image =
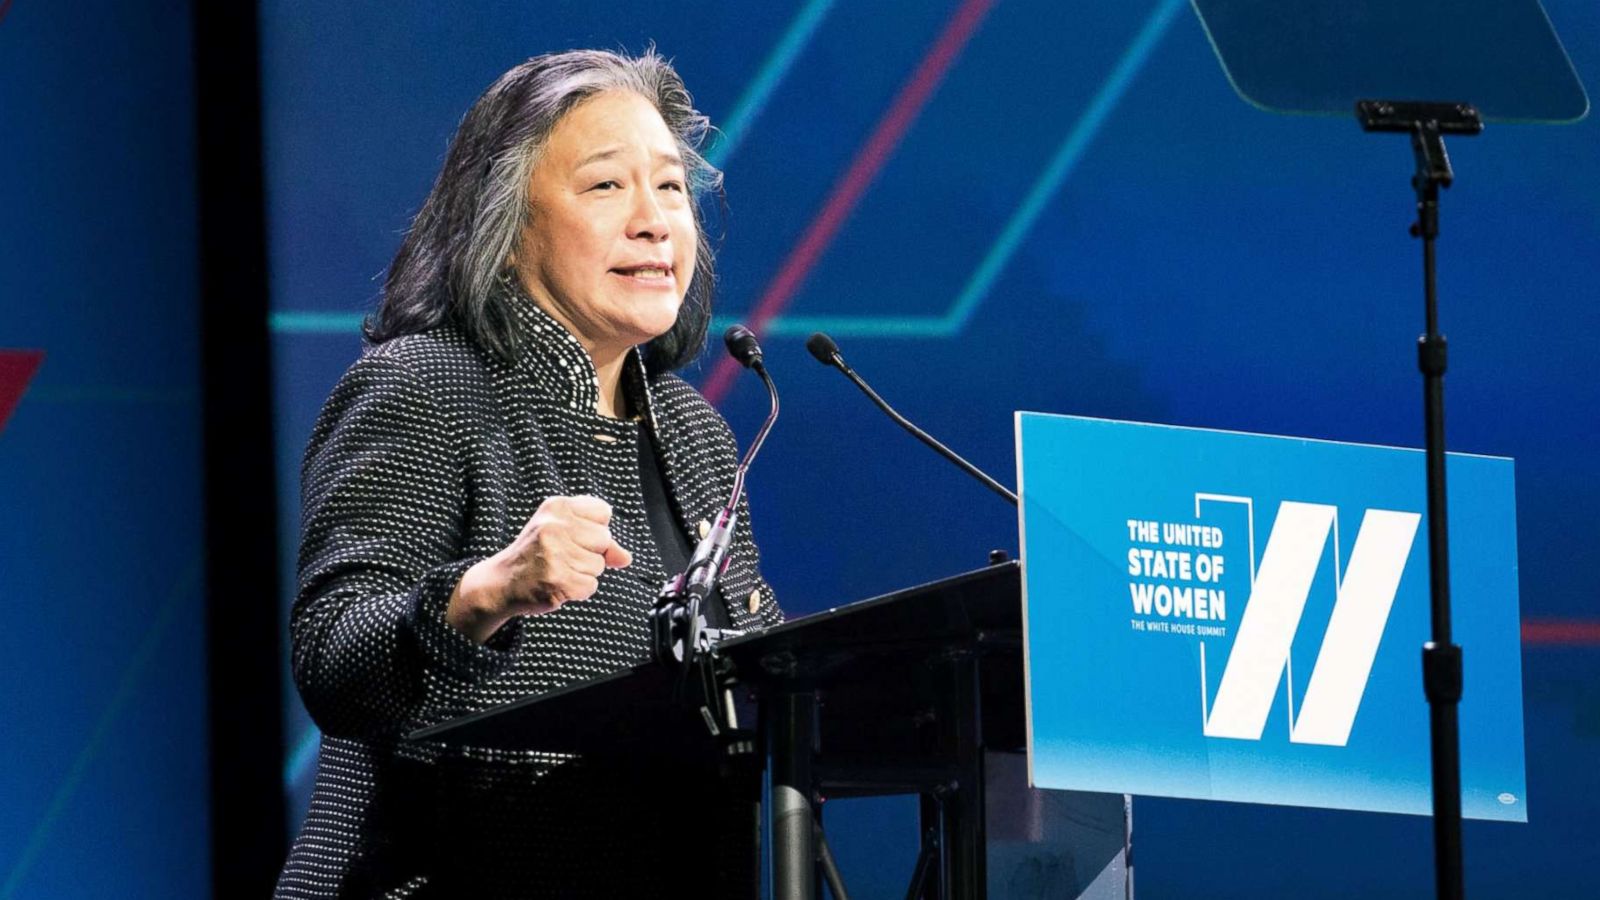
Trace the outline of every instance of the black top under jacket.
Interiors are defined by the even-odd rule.
[[[650,441],[639,441],[639,467],[646,512],[653,538],[669,577],[686,571],[693,556],[694,547],[679,522],[668,493],[659,458]],[[719,629],[728,628],[726,605],[721,590],[718,586],[712,592],[701,611],[708,627]]]

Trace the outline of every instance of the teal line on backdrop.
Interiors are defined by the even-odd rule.
[[[1058,192],[1129,87],[1182,7],[1186,0],[1161,0],[1073,127],[984,256],[949,311],[940,316],[779,316],[768,322],[767,333],[776,336],[796,336],[824,330],[837,337],[881,337],[944,338],[962,332],[1045,209],[1046,203]]]
[[[809,0],[788,27],[777,45],[760,68],[756,77],[745,89],[728,118],[726,126],[713,133],[713,145],[704,156],[715,167],[720,168],[733,153],[755,119],[764,108],[772,93],[787,74],[801,51],[811,39],[835,0]]]
[[[1186,2],[1182,0],[1161,0],[1023,199],[964,286],[950,310],[939,316],[887,315],[776,316],[767,323],[766,334],[781,337],[803,336],[815,331],[826,331],[837,337],[949,338],[962,332],[1026,238],[1051,199],[1068,178]],[[359,330],[362,315],[350,313],[273,312],[270,326],[275,333],[349,333]],[[782,57],[792,37],[806,26],[805,37],[815,30],[815,21],[807,20],[812,6],[821,7],[812,17],[818,22],[832,0],[813,0],[796,20],[766,67],[746,92],[746,98],[757,96],[756,88],[776,61]],[[749,124],[741,116],[746,100],[741,98],[740,108],[731,119],[741,130]],[[712,327],[718,332],[739,317],[717,316]],[[736,141],[739,135],[730,124],[730,141]],[[794,50],[784,64],[791,63]]]
[[[1046,204],[1076,167],[1083,155],[1150,56],[1181,8],[1188,4],[1183,0],[1162,0],[1118,62],[1049,164],[1012,217],[947,316],[954,321],[956,330],[963,328],[1041,214]]]
[[[33,403],[72,404],[135,404],[180,405],[197,403],[199,399],[198,391],[190,389],[172,389],[132,387],[111,385],[67,386],[37,387],[23,395],[22,400]]]
[[[52,829],[72,799],[94,760],[106,743],[113,725],[134,696],[134,687],[153,659],[182,600],[200,590],[201,563],[197,561],[182,573],[158,609],[153,620],[118,680],[110,701],[95,723],[89,738],[73,760],[64,778],[53,794],[42,816],[33,829],[22,851],[0,888],[0,900],[10,900],[42,851]]]
[[[364,313],[318,312],[298,311],[274,311],[269,316],[270,329],[273,333],[286,334],[355,334],[360,332],[362,323],[365,317]]]

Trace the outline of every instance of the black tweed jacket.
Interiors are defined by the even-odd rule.
[[[292,614],[293,670],[303,701],[323,733],[314,799],[276,887],[279,898],[666,896],[680,891],[660,870],[687,838],[709,859],[748,851],[709,825],[687,836],[677,811],[669,816],[637,798],[657,795],[638,772],[609,770],[546,754],[450,749],[400,738],[412,729],[633,665],[649,654],[647,614],[666,575],[646,518],[637,464],[640,440],[654,441],[678,516],[690,536],[726,501],[736,463],[736,444],[726,423],[692,387],[674,375],[647,373],[637,352],[629,361],[624,385],[641,421],[613,420],[595,413],[598,386],[589,356],[569,333],[525,299],[515,309],[533,336],[515,363],[501,362],[451,326],[370,346],[333,389],[314,428],[304,461],[299,590]],[[602,574],[596,595],[543,616],[514,618],[482,647],[445,624],[442,612],[466,568],[508,545],[547,496],[598,495],[613,506],[612,534],[634,554],[631,566]],[[745,509],[721,584],[734,628],[768,627],[783,618],[759,569]]]

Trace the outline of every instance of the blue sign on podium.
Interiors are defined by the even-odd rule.
[[[1428,710],[1422,687],[1420,648],[1431,637],[1424,460],[1422,451],[1018,412],[1017,428],[1030,778],[1037,787],[1418,814],[1431,814]],[[1459,712],[1464,817],[1526,822],[1513,462],[1505,458],[1449,454],[1447,474],[1454,641],[1463,647],[1466,681]]]

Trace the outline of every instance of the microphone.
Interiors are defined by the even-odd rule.
[[[836,343],[831,337],[822,332],[814,332],[806,342],[806,347],[813,357],[826,366],[837,367],[844,371],[850,371],[844,362]]]
[[[657,601],[656,630],[656,653],[658,660],[686,663],[699,648],[705,628],[700,609],[715,589],[717,580],[726,566],[737,522],[737,508],[744,491],[746,473],[771,430],[779,413],[779,400],[775,386],[763,363],[763,356],[754,334],[746,326],[735,324],[725,331],[724,342],[730,355],[743,366],[757,372],[769,392],[770,412],[736,469],[730,497],[703,538],[697,544],[685,571],[667,581]]]
[[[769,392],[770,412],[752,443],[736,473],[734,496],[730,499],[729,508],[736,506],[739,494],[742,490],[744,475],[755,455],[760,450],[778,415],[779,401],[775,386],[764,365],[763,354],[754,334],[744,325],[736,323],[727,328],[724,333],[724,343],[730,356],[743,366],[756,372]]]
[[[813,357],[823,364],[839,370],[866,395],[880,409],[898,424],[932,449],[1014,505],[1018,505],[1018,498],[1016,494],[916,426],[896,411],[863,379],[845,362],[835,342],[826,334],[819,332],[812,334],[805,345]]]
[[[744,325],[736,323],[728,327],[724,333],[724,343],[730,355],[744,367],[758,370],[763,367],[763,356],[754,334]]]

